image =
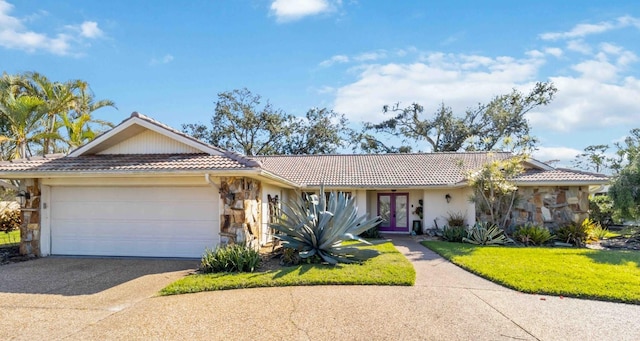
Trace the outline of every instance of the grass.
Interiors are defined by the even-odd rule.
[[[640,251],[596,250],[571,248],[519,247],[493,247],[434,241],[427,241],[422,244],[463,268],[499,284],[522,292],[543,294],[640,304]]]
[[[5,232],[0,232],[0,247],[12,245],[16,245],[20,243],[20,232],[19,230],[15,230],[7,233]]]
[[[416,275],[412,264],[389,242],[367,247],[379,250],[380,255],[370,259],[362,264],[341,264],[336,266],[312,264],[284,267],[277,270],[249,273],[232,273],[198,274],[190,275],[179,280],[162,289],[159,295],[168,295],[243,288],[287,286],[334,285],[391,285],[410,286],[414,284]]]

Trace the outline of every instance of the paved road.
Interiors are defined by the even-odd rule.
[[[418,275],[415,287],[340,286],[269,288],[224,291],[165,297],[153,296],[160,288],[191,271],[197,265],[194,261],[64,258],[48,258],[0,267],[0,340],[38,340],[138,339],[153,340],[189,339],[226,340],[481,340],[640,340],[640,306],[545,296],[521,294],[504,288],[465,272],[406,237],[394,237],[394,243],[415,265]]]

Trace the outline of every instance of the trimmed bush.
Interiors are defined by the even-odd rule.
[[[258,251],[240,244],[221,246],[214,249],[207,249],[202,257],[199,270],[204,273],[231,272],[252,272],[257,268],[260,263],[261,259]]]

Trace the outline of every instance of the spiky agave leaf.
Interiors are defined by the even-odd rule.
[[[358,215],[355,198],[349,198],[343,193],[331,192],[327,198],[324,194],[324,186],[321,186],[321,195],[310,195],[296,196],[296,200],[292,200],[285,204],[283,208],[284,219],[277,223],[271,224],[272,228],[283,234],[274,236],[283,241],[283,246],[293,248],[299,251],[303,259],[317,255],[324,261],[330,264],[358,262],[372,257],[373,250],[361,250],[353,246],[346,248],[341,247],[342,242],[346,240],[357,240],[368,245],[366,240],[362,239],[358,235],[380,223],[380,218],[376,217],[368,219]]]

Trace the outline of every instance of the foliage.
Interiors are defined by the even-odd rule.
[[[296,118],[291,124],[289,128],[291,132],[288,136],[287,140],[283,147],[281,154],[329,154],[336,153],[340,147],[345,147],[351,133],[351,130],[347,127],[348,121],[345,116],[324,108],[313,108],[308,110],[304,118]]]
[[[200,123],[182,125],[182,129],[185,133],[214,145],[251,156],[258,155],[291,154],[313,154],[334,153],[343,146],[350,133],[345,116],[324,108],[315,108],[308,110],[304,118],[293,116],[273,107],[268,101],[263,105],[261,97],[245,88],[219,93],[210,128]]]
[[[467,237],[463,237],[462,240],[464,242],[479,245],[503,245],[511,241],[505,234],[503,229],[498,226],[494,224],[486,223],[476,223],[475,225],[468,229],[468,233]]]
[[[471,199],[476,205],[480,212],[487,213],[488,223],[495,224],[504,229],[509,225],[509,219],[512,208],[516,204],[518,188],[512,179],[524,172],[522,164],[527,159],[527,155],[520,155],[504,160],[494,160],[483,165],[480,170],[467,172],[467,178],[474,193]]]
[[[457,225],[453,225],[451,226],[445,226],[442,233],[442,238],[447,241],[451,242],[455,242],[462,243],[464,238],[468,237],[467,229],[463,226]]]
[[[293,200],[284,205],[283,212],[286,218],[277,223],[271,224],[272,228],[282,233],[274,236],[281,240],[283,247],[292,248],[298,250],[301,258],[305,259],[317,256],[323,261],[331,264],[359,262],[376,255],[371,249],[363,249],[356,246],[342,246],[342,242],[346,240],[357,240],[365,244],[370,244],[358,235],[381,223],[379,217],[367,219],[363,216],[358,215],[354,197],[348,196],[342,192],[331,192],[328,198],[324,195],[310,195],[306,194],[294,196]],[[323,185],[319,193],[325,193]]]
[[[590,232],[590,234],[589,239],[596,240],[601,240],[607,238],[610,232],[608,228],[604,227],[598,223],[597,222]]]
[[[543,245],[554,238],[547,228],[531,224],[526,224],[528,225],[519,226],[513,234],[513,238],[527,246],[531,245],[538,246]]]
[[[54,152],[69,151],[63,145],[76,145],[87,142],[95,136],[91,127],[92,123],[108,123],[95,120],[90,116],[95,110],[108,106],[114,106],[113,102],[108,100],[96,101],[87,83],[81,80],[72,80],[64,82],[51,81],[45,76],[36,72],[29,72],[22,74],[12,75],[4,74],[0,80],[0,150],[4,159],[29,157],[33,155]],[[83,124],[77,124],[79,119]],[[66,127],[66,131],[61,130]]]
[[[529,293],[556,295],[640,304],[640,253],[632,251],[621,251],[540,247],[536,248],[488,247],[433,241],[421,243],[457,265],[492,281],[519,291]]]
[[[7,207],[0,212],[0,232],[7,232],[19,229],[22,222],[20,209],[12,209]]]
[[[228,272],[252,272],[257,268],[260,263],[261,259],[258,251],[243,245],[237,244],[223,246],[212,249],[207,249],[201,259],[200,272],[205,273]]]
[[[464,226],[465,219],[465,215],[463,213],[457,212],[450,212],[448,213],[447,224],[450,226]]]
[[[634,219],[640,217],[640,158],[634,157],[630,164],[623,167],[620,171],[613,179],[608,192],[613,202],[613,209],[619,211],[623,218],[630,218]]]
[[[392,285],[409,286],[414,285],[416,276],[414,266],[389,242],[365,247],[380,254],[378,256],[370,259],[361,264],[340,264],[336,266],[320,264],[303,264],[296,266],[283,267],[279,269],[262,272],[258,271],[253,273],[232,273],[198,274],[187,276],[171,284],[163,289],[159,294],[168,295],[206,291],[261,287],[301,286],[320,285]]]
[[[379,239],[382,237],[380,232],[379,229],[379,224],[361,233],[359,236],[363,238],[370,239]]]
[[[353,137],[364,152],[409,152],[412,148],[405,144],[410,141],[420,142],[426,141],[432,152],[471,150],[480,150],[485,151],[494,150],[509,140],[515,149],[529,150],[537,143],[536,139],[530,136],[530,126],[524,114],[536,107],[549,104],[557,91],[552,82],[538,83],[527,95],[514,89],[511,93],[494,97],[488,104],[480,104],[476,109],[468,109],[463,117],[454,114],[451,108],[442,104],[432,117],[424,117],[424,106],[414,103],[402,109],[399,103],[392,106],[386,105],[382,108],[384,113],[394,113],[393,117],[379,123],[366,123],[363,132]],[[402,147],[390,147],[373,134],[387,134],[405,139]]]
[[[607,195],[597,195],[589,198],[589,218],[594,221],[605,227],[613,224],[614,215],[613,204],[611,198]]]
[[[557,239],[561,241],[575,245],[581,247],[585,245],[597,223],[588,218],[579,224],[573,223],[565,225],[559,228],[556,232]]]
[[[614,145],[617,149],[614,157],[608,159],[609,166],[615,173],[619,173],[627,166],[634,164],[640,154],[640,128],[635,128],[629,131],[629,135],[625,138],[623,142],[616,142]]]
[[[289,248],[281,248],[282,252],[282,254],[280,257],[280,264],[286,266],[297,265],[301,263],[301,259],[300,258],[299,253],[297,250]]]
[[[583,153],[576,155],[575,159],[572,162],[575,167],[581,169],[588,171],[594,171],[598,173],[608,167],[609,160],[606,155],[606,151],[609,149],[609,145],[591,145],[586,147],[585,146]]]

